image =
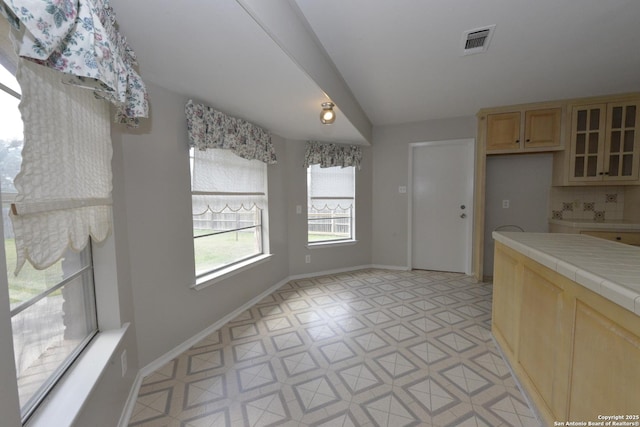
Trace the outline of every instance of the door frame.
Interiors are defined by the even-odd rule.
[[[466,212],[468,216],[469,224],[467,235],[468,244],[465,253],[465,275],[473,275],[473,234],[475,221],[474,198],[475,176],[475,151],[476,147],[474,138],[444,140],[421,142],[409,143],[408,176],[408,217],[407,250],[408,257],[407,261],[407,265],[410,270],[413,268],[413,186],[413,169],[414,151],[416,148],[455,144],[460,145],[465,145],[470,152],[467,167],[470,171],[469,175],[471,180],[469,190],[470,201],[467,205],[468,210]]]

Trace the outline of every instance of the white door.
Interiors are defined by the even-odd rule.
[[[412,268],[429,270],[471,273],[472,235],[473,213],[474,139],[411,144],[410,163],[412,189],[411,204],[411,252]]]

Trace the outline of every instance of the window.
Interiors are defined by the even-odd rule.
[[[194,248],[196,278],[200,278],[238,263],[258,256],[264,253],[263,221],[265,221],[267,204],[267,171],[266,164],[258,160],[246,160],[226,149],[210,149],[205,151],[191,148],[192,203]]]
[[[6,257],[16,370],[22,418],[26,420],[46,394],[97,332],[97,323],[94,292],[92,259],[89,246],[79,254],[68,250],[60,261],[45,270],[37,270],[26,263],[17,276],[13,274],[16,264],[16,252],[11,222],[8,216],[10,206],[17,192],[12,183],[21,166],[21,152],[23,143],[21,114],[18,109],[20,88],[14,76],[4,66],[0,66],[0,112],[3,124],[0,128],[0,182],[5,251]],[[8,63],[6,56],[0,55],[3,64]]]
[[[309,166],[307,170],[308,220],[308,243],[333,242],[347,240],[353,240],[355,236],[354,228],[355,208],[355,167],[335,167],[321,168],[318,164]]]

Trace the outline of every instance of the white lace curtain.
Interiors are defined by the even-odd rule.
[[[103,241],[111,230],[111,202],[112,178],[111,167],[112,147],[111,143],[108,104],[95,98],[90,91],[61,83],[59,72],[20,58],[16,75],[22,90],[22,99],[20,106],[24,124],[24,140],[22,167],[14,182],[18,192],[10,214],[13,225],[18,256],[16,274],[27,259],[36,269],[44,269],[58,261],[68,247],[76,251],[82,250],[86,245],[90,236],[97,241]]]
[[[326,209],[334,210],[339,209],[344,210],[353,208],[355,197],[355,175],[353,167],[330,167],[324,168],[319,165],[311,165],[308,171],[309,177],[308,206],[319,211]]]
[[[257,160],[248,160],[239,157],[229,150],[215,149],[205,151],[193,149],[192,180],[193,215],[200,215],[209,210],[217,214],[226,208],[234,211],[251,209],[254,205],[261,209],[265,209],[267,202],[267,181],[266,164]]]
[[[117,120],[132,126],[136,126],[140,117],[147,117],[148,111],[147,91],[142,80],[134,68],[137,64],[135,54],[125,39],[118,31],[114,12],[107,0],[4,0],[0,5],[0,12],[13,24],[18,44],[17,52],[19,56],[62,72],[58,78],[68,83],[93,89],[97,95],[113,103],[117,110]]]
[[[196,104],[189,100],[185,108],[187,121],[189,144],[198,150],[219,149],[229,149],[239,157],[250,160],[258,160],[267,164],[273,164],[277,162],[276,156],[269,132],[253,124],[241,119],[229,116],[210,107],[200,104]]]
[[[341,167],[356,166],[359,170],[362,158],[362,152],[360,147],[352,145],[339,145],[331,143],[322,143],[314,141],[308,141],[306,145],[306,150],[304,162],[305,169],[310,165],[319,164],[321,168],[333,167],[337,166]]]

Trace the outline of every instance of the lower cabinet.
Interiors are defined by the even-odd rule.
[[[496,241],[494,275],[492,332],[518,379],[538,410],[546,425],[554,425],[554,421],[598,421],[598,415],[616,414],[635,415],[640,411],[640,317],[561,275]]]

